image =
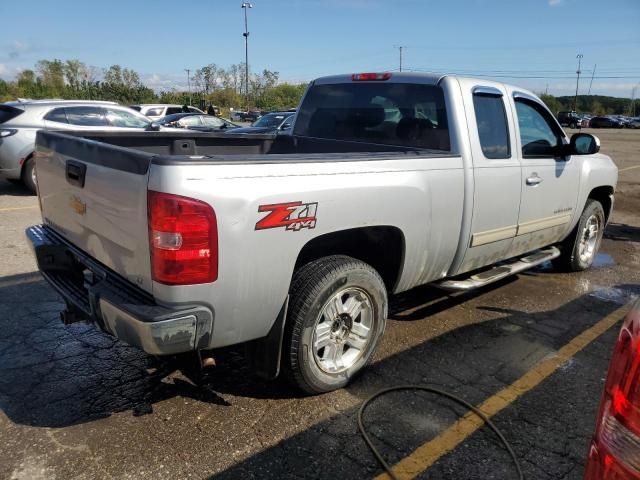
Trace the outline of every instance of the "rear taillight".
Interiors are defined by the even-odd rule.
[[[591,447],[585,473],[585,480],[616,480],[621,479],[640,480],[640,301],[626,317],[618,338],[610,364],[608,375],[597,421],[596,431]]]
[[[204,202],[182,196],[150,191],[148,197],[149,234],[153,280],[167,285],[183,285],[214,282],[218,276],[218,237],[216,216],[212,207]]]
[[[382,81],[387,80],[391,78],[392,74],[388,72],[383,73],[358,73],[352,75],[352,81]]]

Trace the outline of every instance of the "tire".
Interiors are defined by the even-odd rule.
[[[576,227],[560,246],[562,254],[553,261],[555,267],[560,270],[573,272],[580,271],[587,269],[591,266],[600,246],[605,226],[605,216],[603,208],[600,202],[592,199],[588,199],[579,221]]]
[[[294,273],[291,287],[282,363],[283,371],[290,381],[306,393],[315,394],[327,392],[344,387],[369,361],[384,330],[388,307],[386,288],[379,274],[368,264],[347,256],[336,255],[321,258],[305,265]]]
[[[23,183],[29,191],[33,194],[37,194],[36,180],[35,171],[35,162],[33,157],[29,157],[24,164],[21,177]]]
[[[573,129],[577,129],[577,124],[574,122],[570,124],[569,127],[569,128]]]

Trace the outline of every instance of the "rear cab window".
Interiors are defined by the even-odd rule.
[[[294,135],[380,144],[406,146],[450,152],[450,142],[447,115],[443,91],[439,86],[410,83],[353,82],[347,83],[314,85],[310,88],[303,101],[294,126]]]
[[[476,125],[483,154],[488,159],[507,159],[511,157],[511,152],[508,123],[505,106],[502,94],[497,89],[489,88],[479,88],[474,90],[473,95],[473,101],[476,120]]]
[[[183,113],[183,111],[182,107],[167,107],[165,114],[166,115],[170,115],[178,113]]]

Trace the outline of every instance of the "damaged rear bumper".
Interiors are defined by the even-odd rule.
[[[40,272],[49,283],[66,301],[67,309],[60,315],[64,322],[86,321],[95,323],[106,332],[153,355],[168,355],[203,349],[209,345],[213,324],[213,313],[205,306],[184,306],[172,308],[155,303],[153,297],[92,259],[69,243],[47,226],[39,225],[27,228],[26,234],[32,244]]]

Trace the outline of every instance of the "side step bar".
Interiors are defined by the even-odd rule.
[[[434,283],[434,286],[449,291],[465,291],[481,287],[526,270],[558,257],[561,252],[557,247],[548,247],[548,248],[531,253],[527,256],[504,263],[487,270],[476,273],[466,278],[444,280]]]

